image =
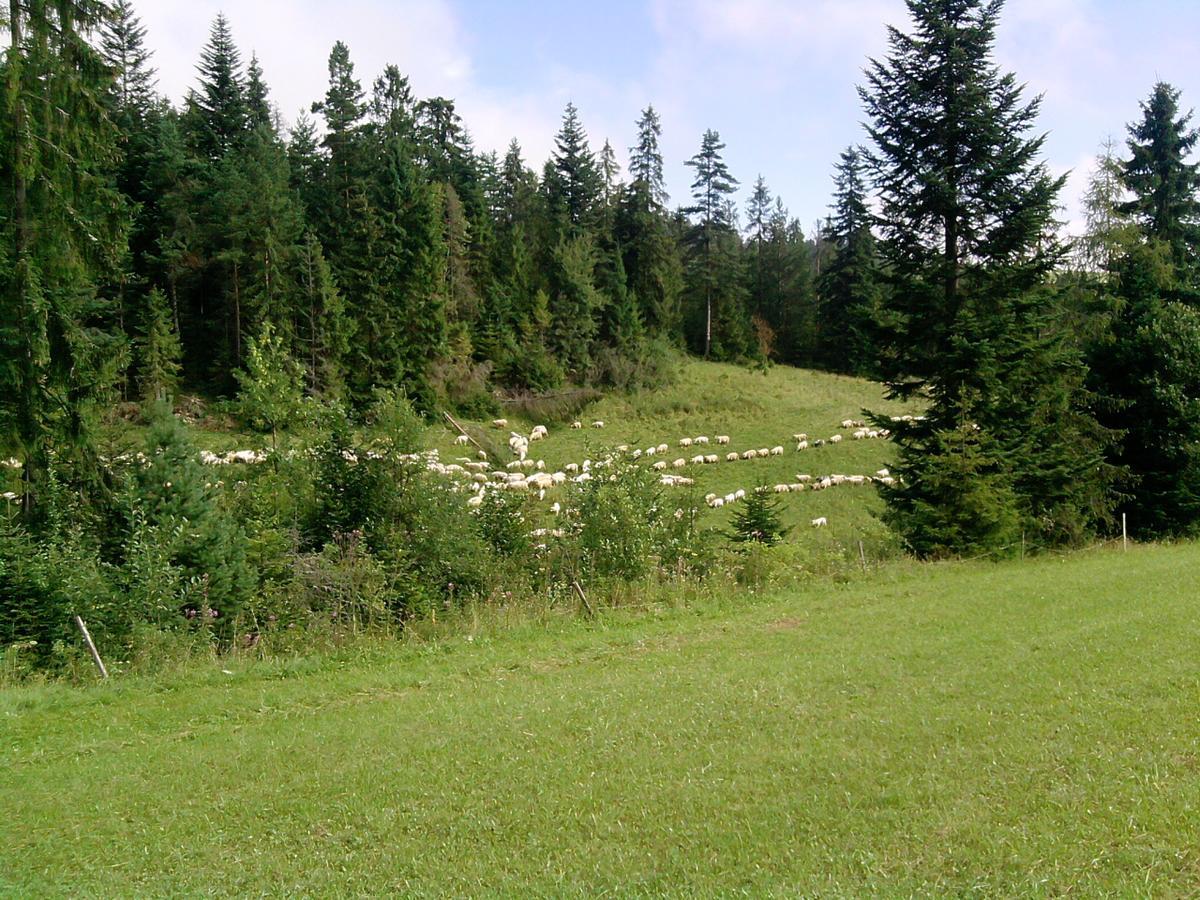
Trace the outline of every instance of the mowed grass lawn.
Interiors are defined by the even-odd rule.
[[[17,688],[0,694],[0,894],[106,896],[210,894],[500,896],[629,895],[964,895],[1193,896],[1200,888],[1200,546],[1113,549],[1007,564],[894,565],[859,581],[764,597],[727,597],[696,609],[606,613],[594,623],[562,622],[462,636],[340,658],[257,665],[79,689],[61,686]]]

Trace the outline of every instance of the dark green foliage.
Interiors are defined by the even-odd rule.
[[[170,403],[178,388],[182,350],[169,307],[162,292],[155,288],[148,295],[136,345],[138,384],[141,398],[148,402],[164,401]]]
[[[62,3],[13,5],[3,72],[5,81],[0,129],[0,365],[0,427],[24,459],[24,512],[32,516],[49,475],[51,456],[92,484],[88,494],[104,493],[90,434],[97,400],[119,377],[119,367],[126,359],[121,338],[113,334],[100,286],[116,284],[121,260],[126,251],[127,206],[112,184],[118,160],[117,132],[104,104],[112,89],[111,71],[86,38],[106,13],[106,7],[91,0],[66,0]]]
[[[727,199],[739,183],[729,172],[721,153],[725,146],[716,131],[709,130],[704,133],[700,151],[686,164],[696,172],[692,187],[694,204],[683,211],[697,218],[687,233],[688,263],[686,274],[687,292],[691,299],[690,330],[692,346],[706,357],[714,355],[719,359],[738,359],[753,355],[755,349],[751,335],[741,268],[740,241],[735,230],[732,211]]]
[[[1189,127],[1192,113],[1181,115],[1178,106],[1180,91],[1160,81],[1155,86],[1150,99],[1142,104],[1143,119],[1129,126],[1128,146],[1132,156],[1123,164],[1124,183],[1134,198],[1120,206],[1120,211],[1133,218],[1145,236],[1163,242],[1170,248],[1172,261],[1181,279],[1196,277],[1200,258],[1200,162],[1187,162],[1200,140],[1200,130]]]
[[[780,510],[782,505],[780,498],[765,486],[760,486],[750,492],[733,516],[731,540],[738,543],[757,543],[769,545],[778,544],[791,530],[781,524]]]
[[[928,400],[927,418],[895,425],[900,486],[886,492],[889,521],[918,553],[1000,548],[1009,538],[1014,514],[1035,543],[1052,545],[1079,540],[1107,516],[1109,472],[1101,461],[1108,438],[1087,412],[1083,369],[1076,350],[1064,335],[1045,284],[1061,253],[1050,232],[1060,179],[1053,179],[1038,160],[1044,139],[1030,136],[1039,102],[1025,102],[1014,76],[999,72],[991,57],[1001,3],[978,0],[909,0],[913,32],[890,29],[891,56],[871,64],[863,94],[875,147],[868,158],[880,191],[880,251],[890,288],[880,310],[880,366],[895,398]],[[985,531],[956,530],[956,524],[980,518],[980,497],[1002,505]],[[952,490],[965,466],[981,488]],[[979,433],[964,450],[947,436],[965,430]]]
[[[849,148],[842,154],[835,178],[834,208],[825,238],[833,244],[835,255],[821,276],[819,288],[819,326],[822,361],[830,370],[868,376],[875,372],[874,332],[881,305],[881,278],[867,200],[864,159],[856,148]]]
[[[200,77],[199,89],[189,94],[185,119],[191,146],[200,157],[216,162],[228,153],[247,130],[249,112],[239,50],[234,41],[228,19],[220,12],[211,26],[209,41],[202,51],[198,70]]]
[[[134,510],[141,515],[146,526],[155,529],[155,538],[172,566],[180,570],[192,615],[202,617],[209,614],[226,634],[252,595],[257,580],[245,560],[246,535],[220,504],[213,477],[199,461],[196,449],[179,421],[161,406],[153,418],[147,449],[148,462],[135,473]]]

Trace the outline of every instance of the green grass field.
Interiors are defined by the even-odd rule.
[[[173,678],[131,679],[87,689],[33,685],[0,693],[0,894],[8,896],[345,895],[494,896],[911,896],[1196,896],[1200,866],[1200,547],[1180,546],[1087,552],[1020,563],[895,564],[841,586],[821,582],[777,596],[730,596],[691,608],[606,612],[597,620],[448,634],[437,640],[292,662],[222,663]]]
[[[784,456],[667,470],[694,479],[697,494],[722,494],[793,481],[797,475],[871,475],[889,462],[892,448],[883,440],[852,441],[849,432],[838,427],[844,419],[862,419],[864,409],[889,414],[920,411],[883,400],[883,386],[856,378],[778,366],[764,373],[729,365],[686,360],[677,381],[664,389],[631,396],[610,396],[589,406],[578,417],[585,425],[597,419],[605,422],[606,428],[573,430],[562,423],[543,423],[509,415],[509,428],[527,434],[535,424],[549,424],[551,436],[530,446],[530,458],[543,459],[550,470],[598,456],[619,445],[642,448],[663,443],[671,445],[669,453],[656,459],[688,459],[699,453],[719,455],[724,460],[726,452],[784,446]],[[782,495],[784,523],[796,529],[790,539],[823,545],[849,544],[860,538],[879,542],[884,531],[872,514],[880,509],[873,487],[842,487],[830,490]],[[429,430],[429,442],[447,462],[463,455],[463,448],[455,447],[453,429],[440,425]],[[807,433],[813,441],[842,433],[844,442],[797,453],[794,433]],[[704,524],[727,528],[734,507],[705,512]],[[509,432],[492,428],[489,423],[469,423],[469,429],[489,435],[503,449]],[[704,448],[679,448],[679,438],[706,435],[715,441]],[[830,527],[818,533],[808,528],[811,519],[826,516]],[[714,444],[718,433],[732,438],[729,447]],[[682,497],[688,489],[674,488]]]

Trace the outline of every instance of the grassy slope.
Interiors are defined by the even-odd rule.
[[[911,411],[883,400],[881,385],[849,377],[777,366],[764,374],[739,367],[691,360],[683,363],[679,380],[665,389],[627,397],[609,396],[580,413],[581,421],[604,420],[605,429],[573,431],[561,424],[530,422],[510,416],[510,428],[527,434],[534,424],[551,424],[550,438],[531,446],[530,456],[544,460],[551,469],[599,455],[607,448],[623,444],[638,448],[666,442],[672,446],[667,461],[700,453],[725,455],[727,451],[785,446],[784,457],[671,470],[696,479],[697,492],[725,494],[743,488],[793,481],[797,474],[872,474],[889,461],[891,449],[885,441],[855,442],[837,425],[846,418],[860,419],[864,408],[891,414]],[[880,508],[873,489],[844,487],[815,494],[808,492],[783,496],[785,525],[801,526],[792,540],[833,542],[880,535],[882,530],[871,514]],[[440,426],[430,430],[430,440],[447,462],[463,453],[453,445],[453,432]],[[804,432],[814,439],[844,434],[844,443],[796,453],[792,434]],[[706,448],[680,449],[678,439],[706,435],[715,441]],[[705,523],[721,527],[728,525],[733,509],[706,512]],[[808,522],[816,516],[828,517],[830,528],[819,534],[807,530]],[[503,449],[508,434],[486,427]],[[729,448],[714,445],[718,433],[731,436]]]
[[[612,612],[596,623],[459,638],[366,659],[267,666],[176,681],[130,681],[83,691],[59,687],[14,689],[0,696],[0,894],[160,895],[170,893],[505,895],[622,894],[972,894],[1187,895],[1200,883],[1200,589],[1200,547],[1090,552],[1017,565],[892,566],[868,580],[749,602],[738,597],[706,610],[634,617]]]

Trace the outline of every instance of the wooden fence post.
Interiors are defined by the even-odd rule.
[[[106,679],[109,677],[105,666],[99,653],[81,616],[75,615],[74,620],[82,634],[85,643],[102,678]]]

